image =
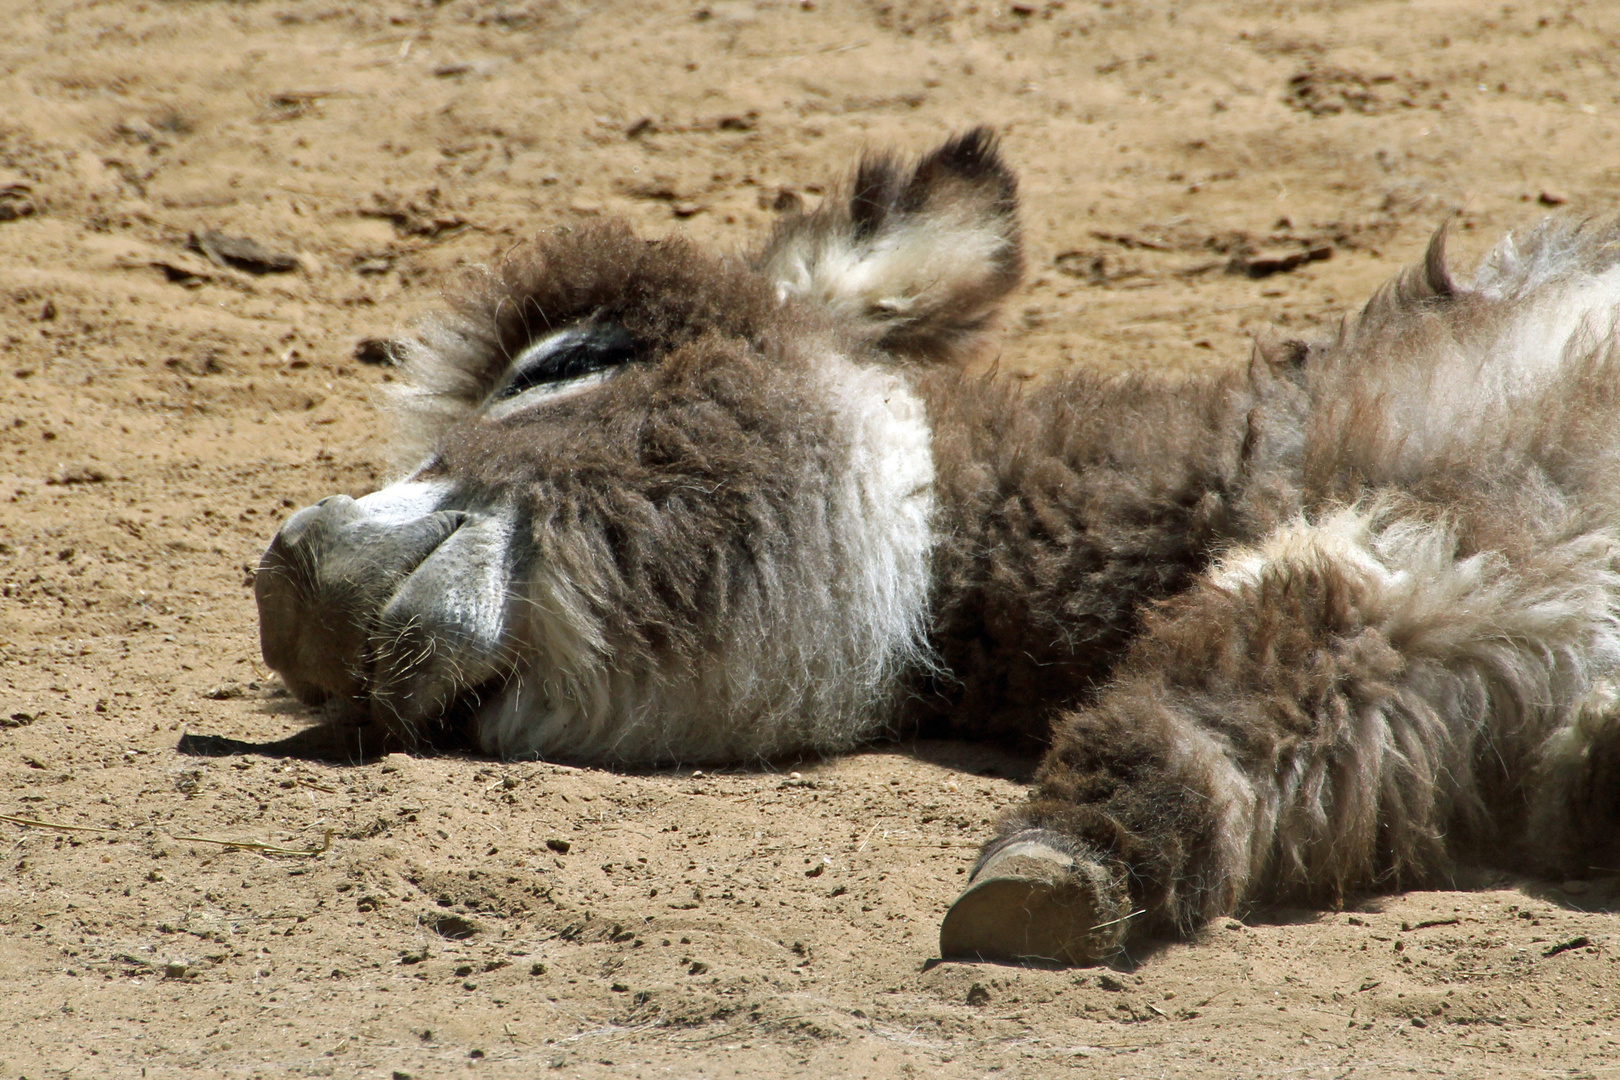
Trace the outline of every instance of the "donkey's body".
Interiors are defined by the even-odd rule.
[[[428,460],[404,481],[358,501],[328,500],[293,517],[267,552],[259,587],[266,658],[305,701],[333,698],[407,742],[457,724],[489,753],[612,763],[700,762],[843,749],[882,732],[922,726],[1004,741],[1051,742],[1031,802],[1008,815],[944,928],[946,953],[1096,960],[1137,932],[1186,931],[1259,895],[1333,899],[1350,889],[1444,881],[1455,859],[1487,851],[1536,870],[1579,870],[1608,852],[1620,812],[1620,385],[1613,348],[1620,293],[1620,231],[1545,226],[1521,251],[1504,241],[1466,289],[1451,280],[1440,247],[1329,342],[1263,348],[1245,371],[1176,383],[1066,371],[1025,390],[959,370],[1020,265],[1012,179],[978,131],[903,170],[885,159],[863,165],[849,202],[786,222],[751,261],[709,260],[676,240],[646,244],[611,226],[548,241],[494,273],[413,344],[409,369]]]

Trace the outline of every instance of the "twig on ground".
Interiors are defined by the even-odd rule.
[[[264,854],[295,856],[314,856],[322,854],[330,850],[335,829],[327,828],[324,833],[322,842],[317,846],[309,848],[292,848],[251,840],[220,839],[197,836],[174,836],[175,841],[188,842],[199,842],[219,845],[228,849],[240,849],[257,851]]]
[[[61,831],[103,833],[115,831],[110,829],[73,825],[0,814],[0,820],[23,826],[51,829]]]

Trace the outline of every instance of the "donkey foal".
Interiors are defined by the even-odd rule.
[[[257,582],[264,656],[293,690],[411,747],[453,729],[490,754],[613,764],[731,761],[846,749],[886,732],[921,731],[1048,747],[1030,802],[1006,815],[941,929],[943,955],[1097,962],[1145,935],[1184,934],[1260,898],[1331,904],[1350,891],[1445,883],[1456,860],[1483,856],[1537,873],[1579,873],[1614,856],[1620,812],[1620,228],[1550,224],[1499,245],[1466,282],[1447,270],[1442,240],[1330,340],[1263,345],[1245,368],[1190,381],[1063,371],[1027,388],[962,372],[1022,268],[1014,183],[988,132],[976,129],[906,166],[887,156],[863,161],[845,195],[786,221],[748,258],[709,257],[679,239],[643,241],[613,223],[540,240],[472,279],[408,343],[401,403],[421,466],[359,501],[337,495],[292,516],[269,546]]]

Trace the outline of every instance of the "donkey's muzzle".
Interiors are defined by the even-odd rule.
[[[497,675],[506,608],[510,523],[501,516],[446,509],[407,514],[388,499],[333,496],[294,514],[282,527],[261,559],[255,583],[263,656],[300,700],[314,705],[331,699],[395,727],[438,719],[461,690]]]

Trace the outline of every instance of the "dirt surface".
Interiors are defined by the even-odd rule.
[[[1556,204],[1572,213],[1611,213],[1620,190],[1620,9],[1612,4],[1190,2],[642,3],[290,0],[116,3],[8,0],[0,6],[0,803],[0,1076],[179,1075],[721,1077],[1612,1076],[1620,1065],[1620,924],[1612,875],[1561,884],[1484,879],[1479,890],[1374,898],[1344,912],[1255,913],[1105,972],[935,962],[937,924],[996,810],[1018,798],[1030,764],[957,743],[897,746],[766,770],[629,774],[452,757],[333,763],[298,739],[311,723],[259,662],[250,568],[282,515],[325,494],[371,490],[394,468],[377,399],[390,373],[355,348],[431,304],[434,283],[535,233],[603,214],[737,248],[797,198],[814,201],[864,144],[921,148],[975,121],[999,124],[1023,181],[1031,273],[1009,312],[1002,366],[1026,372],[1065,362],[1192,368],[1242,361],[1254,331],[1327,326],[1407,261],[1448,214],[1467,257]]]

